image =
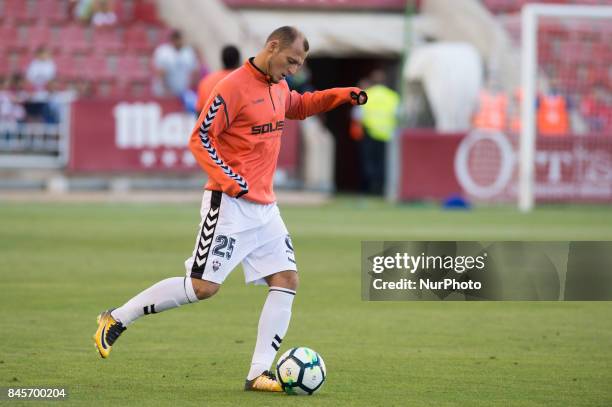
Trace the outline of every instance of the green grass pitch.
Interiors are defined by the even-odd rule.
[[[92,342],[96,314],[107,307],[117,306],[141,290],[163,278],[183,275],[183,260],[191,254],[198,223],[198,205],[114,204],[0,204],[0,386],[67,386],[70,391],[67,405],[287,406],[352,405],[381,406],[612,406],[612,302],[470,302],[466,303],[404,302],[363,302],[360,298],[360,240],[612,240],[612,208],[593,206],[546,207],[524,216],[512,208],[489,208],[463,212],[445,212],[433,207],[393,207],[376,200],[339,199],[322,207],[280,207],[294,243],[301,279],[290,328],[279,352],[298,345],[310,346],[324,356],[329,378],[319,393],[311,397],[245,393],[242,389],[255,339],[259,312],[265,298],[265,288],[245,286],[241,270],[236,270],[213,299],[139,320],[122,335],[108,360],[99,359]]]

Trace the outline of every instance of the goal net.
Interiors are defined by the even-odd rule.
[[[521,210],[529,212],[537,201],[591,201],[612,201],[612,6],[584,5],[529,4],[523,7],[521,18],[521,82],[520,93],[514,96],[518,99],[519,114],[516,129],[519,139],[518,203]]]

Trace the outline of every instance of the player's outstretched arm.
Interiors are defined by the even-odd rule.
[[[367,94],[359,88],[355,87],[346,87],[344,88],[333,88],[321,91],[309,92],[302,94],[295,91],[290,91],[286,101],[286,117],[289,119],[297,119],[302,120],[307,117],[331,110],[344,103],[350,103],[354,105],[367,103]]]

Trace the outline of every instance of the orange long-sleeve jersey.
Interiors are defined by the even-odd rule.
[[[273,178],[280,149],[281,137],[285,118],[302,120],[309,116],[330,110],[344,103],[356,103],[351,97],[351,92],[359,93],[360,88],[337,88],[301,94],[295,91],[291,91],[284,80],[276,84],[270,83],[267,76],[254,65],[251,59],[234,71],[217,84],[203,109],[191,135],[189,146],[197,161],[209,178],[205,189],[221,191],[231,196],[238,197],[244,195],[244,199],[263,204],[271,203],[276,200],[273,188]]]

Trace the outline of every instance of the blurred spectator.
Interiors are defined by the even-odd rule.
[[[180,31],[176,30],[170,34],[170,43],[165,43],[158,46],[155,50],[153,56],[153,63],[155,71],[155,76],[153,84],[153,94],[159,97],[173,95],[185,100],[188,96],[194,76],[197,72],[198,62],[196,55],[192,47],[184,44],[182,35]]]
[[[62,108],[77,98],[77,92],[73,89],[62,89],[58,80],[49,81],[48,88],[47,102],[43,111],[43,119],[45,123],[52,124],[56,124],[60,123]]]
[[[56,75],[56,66],[49,53],[47,48],[43,45],[42,45],[37,48],[34,58],[29,65],[26,71],[26,77],[28,81],[32,86],[35,91],[44,90],[48,82],[54,79]]]
[[[294,90],[302,94],[302,93],[314,91],[315,89],[311,82],[311,73],[308,67],[305,63],[299,71],[295,75],[287,76],[286,80],[291,90]],[[362,89],[366,89],[363,86]]]
[[[84,22],[89,22],[93,13],[93,6],[94,0],[70,0],[70,7],[73,12],[73,16],[78,20]]]
[[[114,11],[114,0],[71,0],[70,8],[73,10],[73,14],[75,18],[83,22],[91,23],[96,26],[113,25],[117,22],[117,17]]]
[[[502,131],[506,128],[508,101],[506,94],[494,90],[484,89],[480,91],[478,107],[473,119],[473,128],[491,130]]]
[[[541,95],[538,99],[537,124],[538,134],[545,136],[552,136],[567,135],[569,132],[569,119],[567,103],[565,97],[557,92],[552,91]]]
[[[91,21],[94,26],[98,26],[113,25],[117,23],[117,17],[114,11],[114,0],[95,0],[93,6],[93,16]]]
[[[94,96],[94,90],[93,86],[91,82],[83,78],[72,81],[68,86],[68,90],[73,93],[79,98],[89,98]]]
[[[589,131],[595,133],[612,133],[612,101],[609,93],[603,85],[597,85],[590,89],[588,94],[584,96],[580,105],[580,111],[588,126]]]
[[[215,86],[219,82],[235,69],[239,67],[241,62],[240,52],[234,45],[227,45],[222,50],[221,56],[223,67],[223,69],[209,74],[203,77],[198,84],[198,99],[196,105],[196,110],[198,113],[201,111]]]
[[[25,110],[23,106],[24,99],[23,101],[24,94],[18,94],[16,90],[15,84],[22,80],[20,78],[20,74],[12,74],[14,75],[0,79],[0,122],[3,128],[3,133],[6,132],[7,126],[17,125],[16,124],[25,120]]]
[[[355,141],[359,142],[363,140],[364,134],[362,121],[363,115],[362,105],[354,105],[351,110],[351,119],[349,127],[349,134],[351,138]],[[367,78],[363,78],[358,82],[357,86],[362,89],[367,89],[372,86],[371,81]],[[362,173],[362,181],[365,182],[365,179]],[[363,189],[365,192],[365,186]]]
[[[48,109],[48,105],[49,93],[47,87],[50,82],[56,77],[56,67],[46,47],[42,44],[36,51],[35,57],[29,65],[26,71],[26,78],[31,88],[31,92],[27,97],[24,104],[28,121],[36,121],[40,122],[44,121],[44,117],[45,113]]]
[[[362,188],[364,192],[379,195],[383,194],[386,178],[385,170],[386,166],[386,156],[387,142],[392,138],[396,128],[399,105],[399,96],[396,92],[385,85],[386,76],[383,70],[374,70],[369,79],[373,85],[365,90],[368,95],[368,103],[364,105],[353,116],[353,120],[360,120],[363,128],[363,137],[360,143],[361,147]]]

